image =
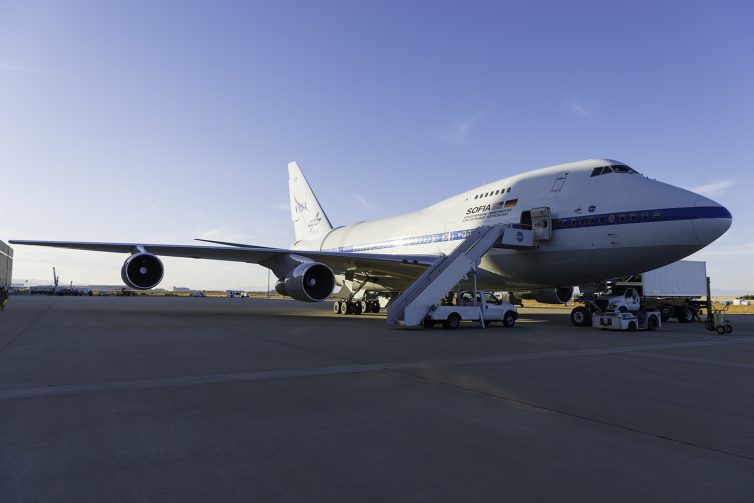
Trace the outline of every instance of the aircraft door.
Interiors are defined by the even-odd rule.
[[[449,222],[445,224],[442,236],[440,246],[442,253],[447,254],[453,251],[453,249],[461,242],[458,240],[454,240],[454,232],[458,227],[458,222]]]
[[[534,208],[530,211],[531,215],[531,223],[534,236],[532,237],[536,241],[546,241],[551,239],[552,233],[550,209],[549,207],[541,207],[539,208]]]
[[[551,190],[553,192],[560,192],[565,182],[568,175],[568,172],[562,172],[558,174]]]

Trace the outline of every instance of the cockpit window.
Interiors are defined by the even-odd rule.
[[[609,165],[611,166],[606,166],[594,168],[590,176],[593,177],[602,175],[610,173],[617,173],[634,174],[638,173],[638,172],[626,165]]]
[[[637,174],[638,172],[626,165],[615,165],[611,166],[612,170],[617,173],[622,173]]]

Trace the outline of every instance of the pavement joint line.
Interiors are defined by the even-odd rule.
[[[641,353],[648,350],[663,350],[749,343],[754,342],[754,339],[737,338],[717,341],[705,341],[650,344],[576,350],[568,350],[541,352],[440,359],[407,362],[340,365],[336,366],[292,369],[282,369],[202,375],[161,377],[99,383],[88,383],[36,386],[0,389],[0,401],[109,392],[143,390],[170,387],[179,387],[237,382],[246,382],[294,378],[365,373],[387,371],[398,371],[443,366],[452,366],[498,363],[544,359],[629,353]]]
[[[3,352],[7,348],[20,337],[28,331],[46,315],[47,315],[52,308],[59,302],[59,298],[50,303],[44,311],[42,312],[35,318],[23,329],[17,334],[13,337],[4,345],[0,348],[0,352]]]
[[[733,368],[739,368],[743,369],[754,370],[754,364],[750,364],[734,362],[726,362],[721,360],[704,358],[675,355],[667,355],[644,353],[638,352],[636,355],[649,358],[697,364],[712,365]]]
[[[545,411],[572,418],[590,422],[639,434],[689,446],[754,462],[754,457],[749,456],[672,437],[666,435],[660,434],[591,417],[541,405],[535,403],[509,397],[457,384],[440,379],[409,373],[404,374],[416,379],[453,388],[460,390],[485,396],[498,400],[517,404],[526,407]]]

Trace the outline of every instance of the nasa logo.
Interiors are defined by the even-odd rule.
[[[594,205],[592,205],[588,207],[588,212],[592,213],[596,210],[596,206]]]
[[[522,242],[524,238],[524,236],[522,232],[520,231],[518,231],[516,235],[516,238],[518,242]]]

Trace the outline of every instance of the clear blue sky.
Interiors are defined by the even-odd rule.
[[[537,167],[586,158],[605,157],[622,160],[652,178],[704,192],[729,208],[735,217],[733,227],[721,240],[693,258],[705,259],[717,289],[754,290],[754,226],[751,221],[754,156],[754,8],[750,2],[526,2],[507,6],[502,2],[165,2],[0,2],[0,238],[190,243],[195,236],[284,247],[294,240],[288,207],[286,162],[298,160],[335,226],[416,209],[478,184]],[[63,283],[118,283],[122,255],[16,247],[15,279],[49,279],[51,266],[57,266]],[[226,288],[264,287],[267,271],[257,266],[169,258],[163,287]]]

